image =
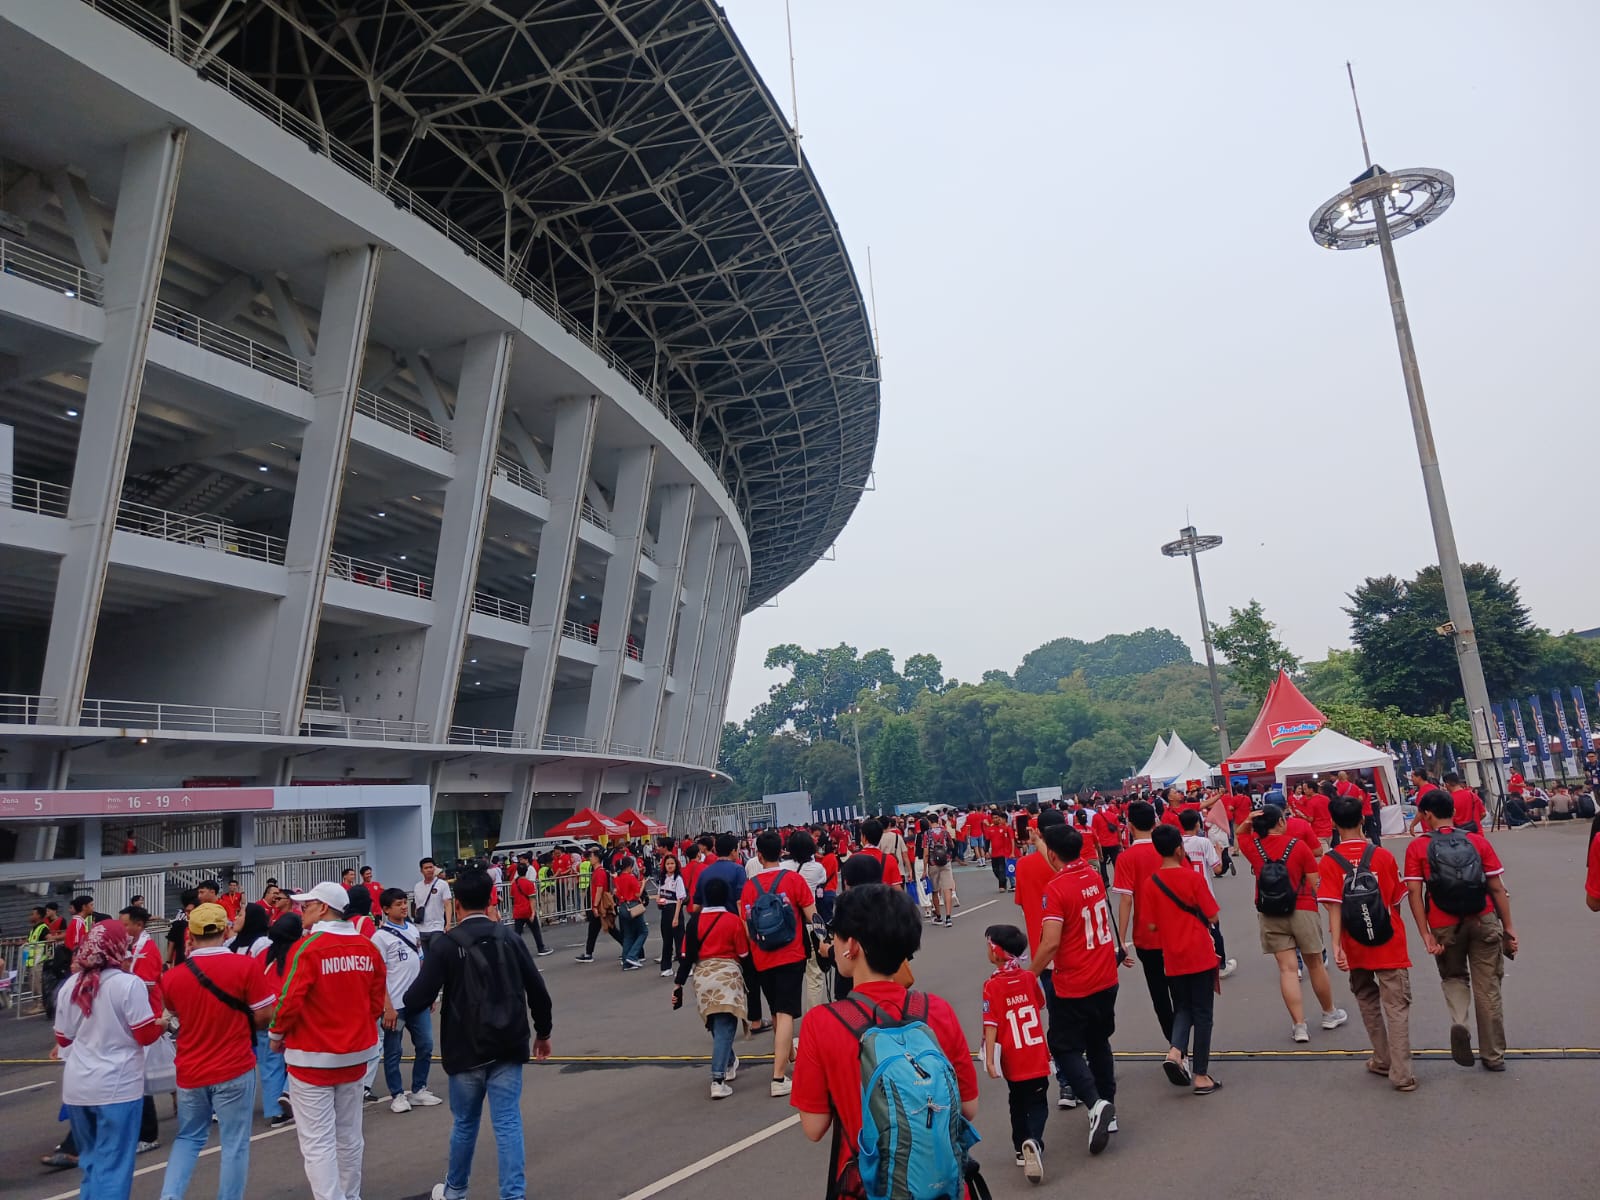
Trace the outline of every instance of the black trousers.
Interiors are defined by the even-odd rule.
[[[1074,1094],[1083,1103],[1092,1106],[1100,1100],[1114,1101],[1116,1090],[1114,1063],[1110,1040],[1115,1031],[1115,1006],[1119,985],[1115,985],[1080,999],[1054,995],[1048,1002],[1050,1020],[1047,1040],[1053,1057],[1066,1073]]]
[[[990,864],[994,875],[1001,891],[1006,890],[1008,880],[1007,861],[1004,857],[991,857]]]
[[[1170,1045],[1174,1010],[1171,995],[1163,965],[1162,955],[1159,949],[1149,950],[1135,947],[1138,959],[1141,965],[1154,1010],[1164,1037]]]
[[[1024,1141],[1030,1139],[1041,1144],[1049,1111],[1048,1098],[1049,1076],[1043,1076],[1033,1079],[1007,1082],[1013,1149],[1020,1153]]]
[[[660,969],[664,971],[671,969],[675,951],[678,950],[673,923],[677,916],[678,906],[675,902],[660,909],[661,917],[660,931],[663,945],[660,963]]]
[[[1192,1057],[1194,1074],[1208,1075],[1215,995],[1215,974],[1212,970],[1193,974],[1171,977],[1169,981],[1171,993],[1175,1002],[1174,1034],[1170,1041],[1178,1049],[1188,1053],[1191,1034],[1193,1043]]]
[[[537,948],[541,953],[546,949],[539,920],[536,915],[532,918],[514,918],[515,929],[518,936],[524,936],[530,928]]]
[[[591,911],[589,915],[585,954],[592,956],[594,952],[599,933],[603,927],[601,919]],[[608,931],[611,937],[621,945],[620,921]]]
[[[1363,819],[1363,830],[1367,839],[1375,845],[1381,846],[1381,820],[1377,810]]]
[[[740,960],[747,996],[747,1021],[752,1024],[759,1023],[763,1018],[762,997],[754,966],[749,956]]]

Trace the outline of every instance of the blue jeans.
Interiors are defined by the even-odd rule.
[[[404,1092],[401,1065],[404,1033],[410,1033],[414,1052],[411,1092],[427,1088],[432,1059],[433,1041],[430,1012],[427,1008],[414,1013],[400,1009],[395,1029],[383,1031],[383,1064],[387,1086],[392,1097]]]
[[[449,1098],[454,1121],[451,1134],[445,1188],[445,1200],[462,1200],[467,1194],[473,1157],[484,1101],[487,1095],[497,1152],[500,1200],[525,1200],[524,1141],[520,1103],[524,1070],[521,1063],[503,1062],[449,1076]]]
[[[263,1117],[270,1120],[283,1114],[283,1107],[279,1100],[289,1092],[285,1057],[281,1052],[275,1053],[270,1050],[268,1033],[262,1029],[255,1034],[255,1054],[260,1076],[260,1089]]]
[[[708,1019],[713,1041],[713,1048],[711,1072],[713,1081],[721,1082],[734,1059],[733,1045],[738,1025],[738,1018],[730,1013],[712,1013]]]
[[[81,1195],[85,1197],[127,1197],[131,1192],[143,1102],[142,1098],[127,1102],[92,1106],[68,1106],[71,1129],[78,1148]]]
[[[648,931],[648,923],[645,916],[634,918],[623,912],[620,919],[622,938],[622,955],[624,960],[643,961],[645,947]]]
[[[162,1185],[161,1200],[184,1200],[198,1157],[209,1139],[212,1114],[216,1114],[221,1146],[217,1200],[243,1200],[248,1172],[252,1115],[256,1085],[255,1073],[253,1069],[214,1086],[178,1090],[179,1127]]]

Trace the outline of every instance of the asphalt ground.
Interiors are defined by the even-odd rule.
[[[1433,965],[1421,955],[1408,921],[1414,956],[1412,1030],[1420,1089],[1401,1095],[1363,1069],[1368,1043],[1342,977],[1334,971],[1335,1001],[1351,1011],[1349,1024],[1294,1047],[1271,961],[1259,952],[1247,873],[1217,881],[1229,951],[1241,964],[1217,1002],[1214,1071],[1226,1087],[1207,1099],[1170,1087],[1155,1060],[1164,1048],[1139,971],[1125,971],[1118,1007],[1119,1131],[1104,1156],[1088,1157],[1084,1110],[1052,1111],[1045,1138],[1046,1192],[1084,1185],[1110,1197],[1221,1193],[1240,1198],[1402,1189],[1409,1200],[1528,1194],[1546,1200],[1595,1196],[1589,1129],[1600,1090],[1600,1032],[1593,1028],[1600,985],[1600,918],[1583,906],[1584,822],[1492,836],[1505,862],[1522,949],[1504,980],[1510,1068],[1503,1075],[1455,1066],[1446,1055],[1448,1020]],[[559,926],[549,932],[558,954],[539,960],[555,1000],[555,1060],[527,1068],[523,1101],[530,1195],[612,1200],[726,1195],[821,1196],[825,1184],[826,1146],[806,1143],[786,1102],[767,1095],[769,1041],[740,1042],[744,1067],[730,1100],[709,1101],[709,1038],[691,1011],[670,1012],[670,983],[652,970],[623,974],[608,938],[595,964],[577,964],[580,927]],[[0,1118],[6,1131],[0,1162],[0,1195],[10,1200],[76,1200],[78,1173],[43,1169],[37,1159],[59,1140],[59,1067],[44,1061],[51,1039],[42,1020],[17,1020],[0,1013]],[[953,929],[929,928],[914,965],[919,985],[954,1002],[977,1046],[986,925],[1021,919],[1010,895],[998,895],[987,869],[958,872],[962,904]],[[448,1105],[393,1115],[382,1101],[366,1108],[366,1200],[423,1198],[443,1175],[450,1125]],[[271,1131],[258,1116],[247,1195],[253,1200],[301,1199],[309,1194],[292,1127]],[[996,1198],[1033,1192],[1011,1161],[1005,1087],[980,1072],[979,1157]],[[156,1200],[176,1120],[162,1098],[161,1148],[140,1157],[133,1200]],[[485,1115],[471,1195],[496,1197],[494,1149]],[[215,1139],[196,1172],[189,1196],[215,1195]],[[447,1091],[436,1063],[434,1090]]]

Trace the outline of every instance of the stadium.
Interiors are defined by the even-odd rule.
[[[531,834],[584,806],[680,823],[718,787],[716,752],[741,617],[795,580],[831,546],[869,481],[880,400],[867,310],[838,228],[790,127],[717,5],[707,0],[493,0],[481,3],[303,0],[0,0],[0,733],[0,886],[94,885],[104,908],[230,866],[298,885],[360,860],[408,881],[419,849],[450,859]]]

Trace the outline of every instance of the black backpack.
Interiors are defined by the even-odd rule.
[[[495,923],[474,921],[456,926],[446,935],[460,956],[450,1000],[452,1016],[463,1027],[474,1057],[482,1062],[527,1059],[530,1028],[523,979],[514,948]]]
[[[1266,856],[1262,841],[1259,835],[1256,839],[1257,850],[1262,859],[1262,865],[1257,877],[1256,908],[1262,915],[1289,916],[1297,909],[1298,891],[1292,880],[1287,864],[1298,839],[1291,838],[1286,846],[1282,858],[1274,860]]]
[[[1594,797],[1587,792],[1578,797],[1576,804],[1576,811],[1578,816],[1583,819],[1592,819],[1596,814],[1596,803]]]
[[[1384,903],[1379,882],[1370,865],[1377,847],[1369,843],[1354,866],[1335,850],[1329,850],[1325,856],[1334,860],[1343,868],[1344,876],[1341,898],[1341,915],[1344,932],[1356,943],[1370,947],[1386,945],[1395,934],[1390,910]]]
[[[1426,883],[1428,897],[1434,906],[1442,912],[1459,917],[1479,916],[1484,910],[1488,895],[1487,877],[1480,854],[1465,833],[1453,829],[1431,833],[1427,854],[1429,877]]]
[[[951,848],[948,834],[942,829],[935,829],[929,833],[925,844],[927,852],[933,866],[942,867],[949,864]]]

